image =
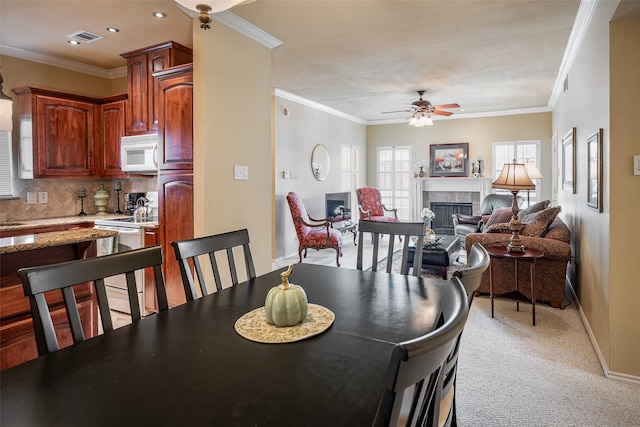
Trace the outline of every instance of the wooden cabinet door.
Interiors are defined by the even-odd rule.
[[[95,154],[95,127],[94,112],[95,104],[90,102],[36,95],[35,110],[37,117],[34,131],[34,177],[38,178],[55,177],[96,177]]]
[[[163,270],[169,304],[171,306],[179,305],[186,301],[184,290],[178,264],[175,258],[173,249],[170,244],[173,241],[194,238],[193,221],[193,174],[188,172],[183,174],[162,174],[158,175],[159,205],[159,237],[164,259]]]
[[[148,102],[149,106],[148,111],[148,126],[150,131],[157,131],[159,120],[158,116],[157,95],[158,90],[157,83],[152,75],[155,72],[171,67],[171,58],[169,49],[163,49],[163,50],[152,52],[147,55],[148,67],[149,72],[148,77]]]
[[[159,171],[193,170],[193,73],[192,64],[188,64],[171,68],[154,74],[157,81],[158,92],[157,103],[159,118]]]
[[[126,119],[126,131],[127,135],[134,135],[148,132],[148,98],[147,94],[148,86],[148,63],[146,53],[127,59],[128,95],[128,107]]]
[[[101,143],[97,145],[101,147],[99,159],[100,167],[99,173],[102,177],[123,178],[128,177],[128,174],[122,171],[120,160],[120,140],[125,134],[125,123],[126,95],[120,95],[100,106],[100,115],[98,128],[100,129]]]

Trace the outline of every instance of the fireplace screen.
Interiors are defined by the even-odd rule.
[[[452,215],[456,213],[471,215],[473,214],[473,207],[472,203],[461,203],[439,202],[430,202],[430,208],[435,214],[435,219],[433,220],[431,228],[438,234],[445,234],[454,235],[454,229]]]

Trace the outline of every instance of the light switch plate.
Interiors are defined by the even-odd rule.
[[[289,171],[283,171],[283,179],[291,179],[291,172]]]
[[[35,192],[28,192],[27,195],[27,204],[36,204],[37,202],[37,193]]]
[[[234,167],[234,179],[237,180],[247,180],[249,179],[248,174],[248,166],[244,166],[236,165]]]
[[[634,155],[634,175],[636,175],[640,176],[640,155]]]

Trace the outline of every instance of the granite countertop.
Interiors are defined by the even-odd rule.
[[[106,215],[98,215],[76,216],[52,218],[48,218],[25,220],[17,220],[0,223],[0,231],[11,231],[25,229],[43,228],[49,226],[71,224],[79,224],[89,222],[94,222],[97,220],[121,218],[125,215],[108,214]]]
[[[47,247],[59,246],[69,244],[91,241],[103,238],[115,237],[119,232],[111,230],[105,230],[90,228],[79,229],[45,233],[24,235],[11,237],[0,238],[0,254],[5,254]]]

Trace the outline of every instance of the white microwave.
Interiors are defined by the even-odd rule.
[[[158,174],[158,134],[144,134],[146,135],[126,136],[121,138],[120,154],[121,158],[121,168],[124,172],[146,174]]]

